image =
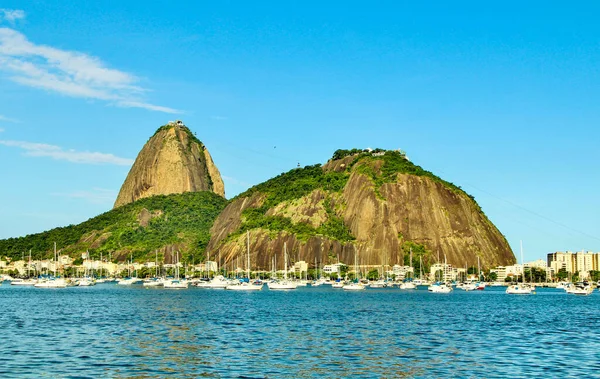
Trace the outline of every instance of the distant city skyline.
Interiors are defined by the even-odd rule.
[[[140,2],[3,1],[0,16],[0,164],[2,179],[0,190],[0,238],[16,237],[84,221],[110,209],[138,151],[159,126],[179,118],[206,144],[224,179],[227,199],[294,167],[326,162],[337,148],[402,148],[413,162],[471,193],[489,218],[507,238],[520,264],[519,241],[523,241],[525,262],[542,258],[555,251],[600,251],[600,212],[597,144],[600,140],[598,94],[600,79],[598,72],[600,26],[595,19],[600,4],[588,2],[562,8],[544,3],[454,4],[347,3],[343,8],[336,4],[310,1],[283,5],[269,2],[204,4],[193,2]]]

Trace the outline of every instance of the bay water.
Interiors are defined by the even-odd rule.
[[[456,290],[449,294],[429,294],[424,287],[412,292],[391,288],[349,292],[327,286],[301,288],[286,292],[269,291],[245,292],[203,289],[173,290],[145,288],[141,286],[123,287],[110,283],[85,288],[45,289],[11,286],[5,283],[0,287],[0,378],[195,378],[199,377],[232,378],[483,378],[594,377],[600,372],[600,293],[579,297],[554,289],[538,289],[537,294],[528,296],[506,295],[502,286],[474,292]]]

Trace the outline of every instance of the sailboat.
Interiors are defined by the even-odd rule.
[[[77,285],[78,286],[93,286],[96,284],[95,280],[90,276],[87,266],[84,273],[84,277],[78,280]],[[89,265],[89,252],[86,252],[86,260]]]
[[[571,289],[567,292],[575,295],[582,295],[586,296],[591,294],[593,292],[593,288],[591,284],[589,282],[585,281],[583,282],[579,282],[574,285]]]
[[[480,280],[481,278],[480,264],[480,260],[479,256],[477,257],[478,261],[478,280],[476,289],[479,290],[484,290],[486,286],[486,284],[484,281]]]
[[[176,255],[175,271],[175,275],[174,279],[164,281],[163,286],[166,289],[187,289],[189,285],[188,281],[184,279],[180,279],[179,266],[179,253],[177,250]]]
[[[517,283],[509,286],[506,290],[506,294],[531,294],[532,290],[531,286],[525,283],[524,268],[522,241],[520,241],[521,262],[523,281],[520,285],[518,282],[518,275],[517,278]]]
[[[417,287],[413,280],[415,278],[411,277],[410,280],[406,280],[398,287],[403,290],[407,290],[416,289]],[[412,269],[412,249],[411,247],[409,251],[410,253],[410,266]],[[413,270],[413,277],[414,275],[414,268]]]
[[[98,284],[105,283],[106,281],[106,277],[105,279],[103,269],[104,263],[102,253],[100,253],[100,272],[99,276],[96,280],[96,283]]]
[[[27,279],[18,279],[12,280],[10,284],[12,285],[25,286],[33,286],[38,282],[37,279],[33,278],[30,277],[31,257],[31,249],[29,252],[29,261],[27,269]]]
[[[444,263],[443,280],[436,282],[432,284],[428,287],[428,291],[434,293],[448,293],[452,291],[453,290],[451,286],[447,285],[444,281],[442,281],[446,279],[446,268],[447,266],[446,257],[444,254]]]
[[[288,280],[287,275],[287,251],[286,244],[284,241],[284,276],[283,280],[278,280],[272,281],[267,283],[268,288],[271,290],[292,290],[297,288],[297,282]]]
[[[356,276],[355,281],[343,285],[342,289],[345,290],[355,291],[358,290],[365,290],[366,287],[360,282],[359,278],[359,274],[357,262],[357,253],[355,250],[355,274]]]
[[[67,288],[67,283],[64,278],[57,278],[56,270],[58,263],[58,259],[56,249],[56,242],[54,242],[54,274],[52,278],[47,278],[38,282],[38,283],[34,284],[34,287],[39,288]]]
[[[225,289],[230,283],[230,281],[222,275],[221,274],[217,275],[216,275],[211,279],[207,281],[200,281],[195,284],[196,286],[201,288],[218,289]],[[220,272],[218,268],[216,272]],[[219,263],[220,261],[220,256],[219,258]]]
[[[224,288],[227,290],[242,291],[251,291],[262,290],[263,284],[261,283],[250,283],[250,256],[249,235],[249,231],[247,231],[247,281],[237,283],[228,285]]]
[[[164,282],[163,278],[160,278],[158,274],[159,267],[158,264],[158,251],[156,251],[155,254],[155,276],[151,278],[145,279],[142,284],[145,287],[156,287],[163,286]]]
[[[381,273],[378,280],[371,283],[370,282],[370,287],[373,288],[386,288],[388,285],[387,281],[385,277],[385,269],[384,258],[382,258],[381,267]]]
[[[131,277],[131,267],[133,264],[132,256],[131,254],[130,261],[128,267],[128,276],[129,277],[120,279],[117,281],[117,285],[128,285],[126,286],[132,285],[138,281],[138,277]]]

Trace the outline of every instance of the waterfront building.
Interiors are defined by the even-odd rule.
[[[344,263],[335,263],[337,264],[325,265],[323,268],[323,272],[328,274],[332,274],[335,273],[340,274],[341,272],[341,267],[346,265],[342,264]]]
[[[396,280],[403,280],[407,277],[414,277],[414,268],[409,266],[399,265],[397,264],[392,267],[391,275],[392,274],[394,275]]]
[[[203,271],[211,272],[215,272],[219,269],[218,268],[217,262],[213,261],[206,261],[206,262],[198,264],[194,266],[194,270],[196,271],[205,272]]]
[[[558,273],[561,269],[566,271],[566,273],[571,274],[578,272],[580,278],[589,278],[589,272],[593,270],[600,270],[600,253],[595,253],[583,250],[575,253],[570,251],[549,253],[547,255],[547,266],[554,274]]]
[[[542,259],[539,259],[534,261],[525,263],[524,266],[526,268],[537,268],[545,270],[548,267],[547,262]]]
[[[465,270],[464,268],[458,268],[454,267],[450,264],[439,263],[435,263],[430,267],[430,271],[429,276],[430,280],[441,280],[445,282],[460,280],[460,276],[464,276]]]
[[[303,261],[299,261],[294,264],[293,271],[294,273],[298,273],[307,272],[308,270],[308,266],[307,262]]]

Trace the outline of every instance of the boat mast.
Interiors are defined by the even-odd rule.
[[[57,261],[56,244],[56,242],[54,242],[54,261],[55,259],[54,266],[54,276],[56,279],[56,267],[58,262]]]
[[[411,246],[409,250],[410,256],[410,267],[413,268],[412,263],[412,248]],[[414,280],[414,268],[413,271],[413,275],[411,276]]]
[[[248,261],[247,268],[247,273],[248,281],[250,281],[250,254],[249,237],[249,231],[247,231],[247,257]]]
[[[446,282],[447,278],[447,261],[445,253],[444,255],[444,262],[443,279],[444,283]]]
[[[355,269],[356,279],[355,277],[357,284],[359,280],[358,264],[357,263],[357,254],[358,254],[356,250],[355,251]]]
[[[284,242],[284,280],[287,280],[287,255],[286,242]]]
[[[522,246],[522,240],[520,240],[520,246],[521,262],[522,270],[523,284],[525,284],[524,269],[523,249]],[[518,276],[517,278],[517,283],[518,281]]]

